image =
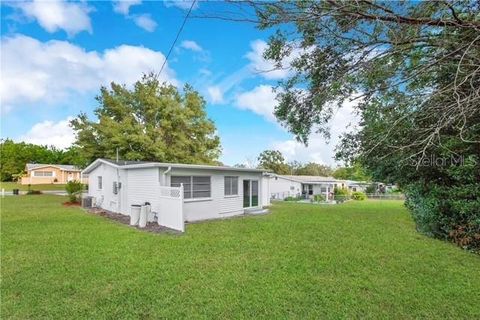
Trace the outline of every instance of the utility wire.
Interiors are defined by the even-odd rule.
[[[156,78],[159,78],[162,72],[171,53],[182,31],[191,12],[196,2],[196,0],[193,0],[190,8],[187,14],[184,19],[182,24],[174,40],[162,65],[160,70],[157,75]]]

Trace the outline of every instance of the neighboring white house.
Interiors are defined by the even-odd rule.
[[[83,170],[83,174],[88,174],[88,195],[94,197],[96,205],[106,210],[129,215],[132,205],[150,203],[153,211],[157,212],[160,220],[165,219],[167,215],[176,215],[172,218],[176,221],[194,221],[228,217],[243,214],[247,211],[258,210],[270,204],[269,199],[268,181],[264,180],[264,170],[218,166],[130,161],[117,161],[102,159],[98,159]],[[178,191],[183,187],[183,195]]]
[[[271,199],[283,199],[289,196],[310,198],[314,195],[321,194],[325,195],[327,199],[330,197],[336,187],[341,188],[346,188],[348,185],[347,181],[343,180],[339,180],[332,177],[312,176],[303,176],[285,175],[269,174],[267,175],[269,182]]]

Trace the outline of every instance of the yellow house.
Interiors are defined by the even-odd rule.
[[[35,164],[27,163],[26,168],[27,175],[21,179],[21,185],[36,184],[64,184],[70,181],[74,180],[81,181],[84,183],[88,183],[88,178],[81,175],[81,169],[78,168],[72,165],[44,164]]]

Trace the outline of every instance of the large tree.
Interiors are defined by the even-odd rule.
[[[276,68],[288,69],[290,77],[279,84],[275,116],[301,141],[307,144],[312,130],[328,135],[328,123],[334,113],[349,99],[355,99],[361,120],[358,131],[345,135],[337,157],[347,161],[360,163],[372,172],[375,179],[398,182],[407,188],[408,201],[419,230],[434,236],[455,241],[464,247],[480,249],[480,1],[371,1],[367,0],[345,1],[326,0],[322,1],[276,1],[246,2],[256,11],[256,18],[236,16],[231,19],[256,22],[261,29],[274,28],[278,30],[271,38],[264,57],[273,61]]]
[[[71,122],[77,136],[76,144],[90,161],[101,157],[114,159],[118,150],[119,158],[127,160],[136,160],[211,164],[216,162],[221,150],[219,138],[216,134],[215,124],[207,118],[205,108],[205,100],[187,84],[181,93],[174,86],[160,83],[154,75],[150,74],[145,76],[130,89],[124,85],[112,83],[110,88],[102,87],[101,92],[97,99],[99,106],[94,112],[98,119],[90,120],[86,114],[81,114]]]
[[[287,174],[291,174],[291,170],[284,157],[280,151],[276,150],[266,150],[262,152],[258,157],[259,167],[273,172],[277,174],[285,175]]]

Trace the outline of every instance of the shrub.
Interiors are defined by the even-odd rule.
[[[29,195],[38,195],[43,193],[39,190],[33,190],[29,189],[26,194]]]
[[[445,240],[452,241],[463,248],[480,253],[480,184],[474,182],[472,183],[464,183],[460,185],[438,185],[430,183],[419,183],[410,185],[406,190],[406,206],[410,209],[418,231],[427,235]]]
[[[70,181],[66,184],[65,189],[68,194],[70,202],[77,202],[79,201],[79,197],[83,189],[83,186],[81,182],[79,181]]]
[[[317,194],[313,196],[313,201],[316,202],[322,202],[326,200],[326,198],[324,194]]]
[[[365,193],[361,192],[353,192],[352,195],[352,199],[355,200],[362,201],[367,199],[367,197]]]
[[[349,190],[346,188],[335,188],[334,191],[334,199],[340,202],[342,202],[348,199],[349,197]]]
[[[300,197],[299,197],[287,196],[289,197],[285,197],[284,200],[285,201],[296,201],[300,200]]]
[[[368,185],[365,190],[366,193],[371,194],[375,193],[376,192],[376,188],[375,185],[371,184],[372,185]]]

